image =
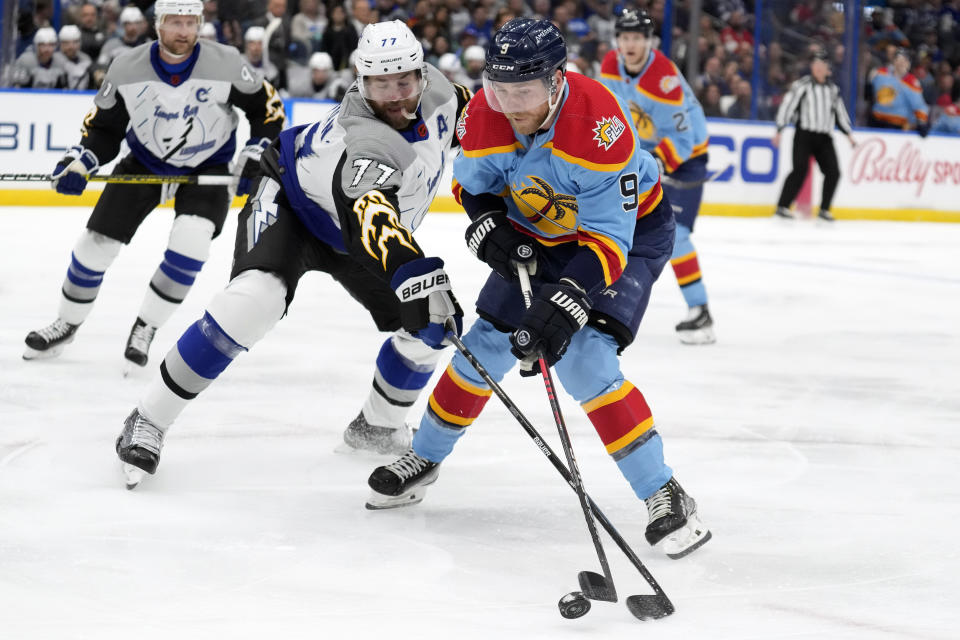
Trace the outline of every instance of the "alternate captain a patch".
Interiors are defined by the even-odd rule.
[[[615,115],[609,117],[605,117],[596,122],[596,126],[593,130],[594,136],[594,140],[598,142],[598,146],[602,147],[605,150],[609,150],[620,137],[627,128],[623,121]]]

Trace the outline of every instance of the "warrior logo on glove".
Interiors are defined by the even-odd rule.
[[[388,243],[393,238],[402,245],[408,248],[415,254],[420,253],[413,243],[410,231],[404,227],[396,210],[384,194],[376,189],[365,194],[354,203],[353,208],[358,217],[361,229],[361,241],[364,248],[369,255],[380,262],[386,271],[389,250]]]

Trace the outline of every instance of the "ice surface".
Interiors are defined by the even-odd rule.
[[[575,587],[578,570],[599,570],[575,497],[495,397],[447,463],[422,504],[408,510],[365,511],[368,472],[391,458],[333,453],[343,430],[365,398],[381,339],[360,307],[323,273],[304,277],[289,317],[187,409],[169,435],[159,470],[134,491],[126,491],[112,443],[167,349],[227,280],[235,223],[232,218],[186,303],[158,334],[147,369],[121,378],[124,342],[166,241],[171,212],[156,212],[108,272],[94,312],[59,360],[22,362],[23,336],[55,318],[58,292],[73,243],[85,224],[87,209],[6,208],[0,214],[0,638],[68,638],[578,638],[960,638],[960,572],[955,531],[960,515],[960,226],[840,221],[833,228],[760,219],[701,218],[695,235],[719,337],[716,346],[681,346],[672,329],[686,312],[669,268],[656,288],[639,338],[623,358],[626,375],[647,395],[679,481],[696,497],[715,538],[693,556],[673,562],[644,544],[645,514],[574,402],[563,402],[587,488],[671,596],[678,612],[663,621],[639,622],[620,604],[595,603],[587,617],[561,619],[555,603]],[[446,259],[459,298],[468,311],[485,273],[462,245],[463,218],[431,215],[417,237]],[[556,434],[541,382],[510,375],[504,387],[556,447]],[[640,576],[605,537],[620,597],[649,591]]]

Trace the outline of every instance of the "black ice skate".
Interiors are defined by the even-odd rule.
[[[139,316],[132,327],[125,347],[124,356],[126,360],[143,368],[147,364],[149,349],[158,328],[145,323]]]
[[[144,416],[135,408],[125,421],[123,429],[116,441],[116,451],[123,465],[123,470],[127,479],[126,483],[129,490],[136,487],[142,479],[144,472],[154,474],[158,466],[160,453],[163,445],[164,432]]]
[[[788,207],[777,207],[774,214],[775,217],[781,219],[791,220],[795,219],[795,217]]]
[[[73,340],[79,324],[69,324],[58,317],[53,323],[39,330],[30,332],[25,339],[26,349],[22,357],[26,360],[49,358],[59,355],[65,346]]]
[[[675,479],[671,478],[666,484],[645,501],[648,511],[649,520],[645,533],[645,537],[650,545],[655,546],[659,544],[668,557],[675,559],[681,558],[691,553],[711,539],[712,535],[699,519],[695,500],[686,493]]]
[[[685,344],[710,344],[715,343],[716,339],[713,327],[713,322],[706,304],[695,306],[690,308],[687,318],[681,322],[677,324],[675,328],[681,341]]]
[[[818,221],[831,222],[835,221],[834,217],[829,210],[821,209],[817,215]]]
[[[371,451],[380,454],[402,455],[410,449],[412,438],[411,428],[404,424],[396,428],[373,425],[368,422],[361,411],[345,430],[343,436],[344,443],[353,450]]]
[[[376,468],[368,479],[368,485],[373,489],[365,507],[372,510],[393,508],[417,504],[423,500],[428,486],[437,480],[439,463],[434,463],[416,454],[411,447],[401,458],[390,464]]]

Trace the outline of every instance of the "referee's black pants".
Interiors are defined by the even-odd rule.
[[[779,207],[788,208],[796,197],[807,176],[809,165],[809,158],[813,155],[824,177],[820,210],[829,210],[840,176],[838,162],[831,135],[796,128],[794,139],[792,156],[793,162],[792,172],[786,178],[778,203]]]

